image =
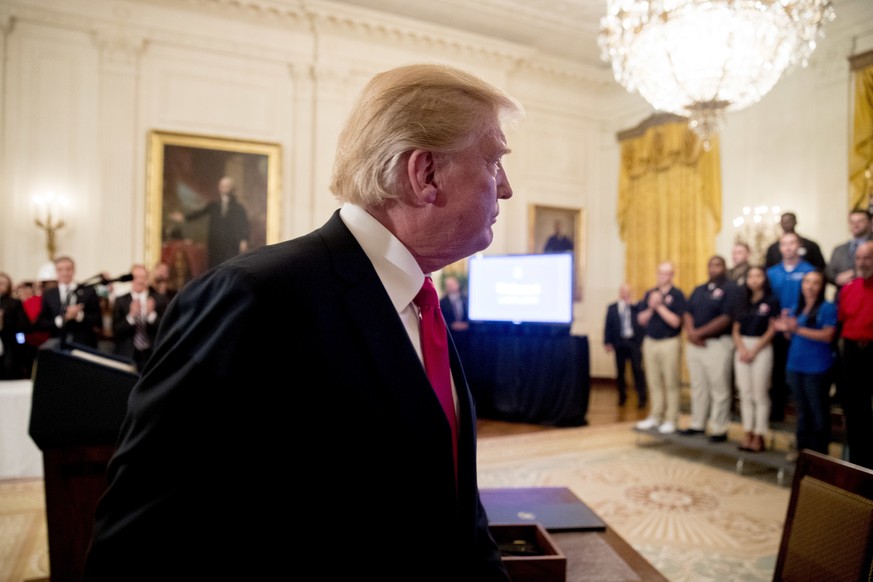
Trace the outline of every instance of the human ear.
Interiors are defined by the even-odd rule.
[[[437,187],[435,181],[435,161],[433,152],[418,149],[412,151],[407,162],[407,171],[413,193],[416,199],[424,203],[433,203],[437,197]]]

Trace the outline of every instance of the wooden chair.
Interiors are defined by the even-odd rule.
[[[803,449],[798,456],[786,519],[773,578],[774,582],[811,581],[873,581],[873,471],[836,458]]]

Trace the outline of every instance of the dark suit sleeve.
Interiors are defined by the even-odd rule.
[[[824,271],[826,268],[826,262],[818,244],[811,240],[807,240],[806,245],[807,253],[806,260],[819,270]]]
[[[469,579],[486,582],[510,582],[509,575],[502,561],[501,555],[490,532],[486,512],[477,494],[478,516],[478,550],[479,558],[476,562],[477,572]]]
[[[84,304],[83,312],[85,317],[81,323],[82,326],[92,330],[102,328],[103,323],[102,316],[102,310],[99,297],[92,287],[84,290],[79,298],[79,302]]]
[[[113,337],[116,342],[122,341],[125,337],[132,337],[134,330],[134,326],[127,321],[127,315],[129,311],[131,302],[129,294],[117,298],[113,307]]]
[[[444,319],[447,325],[451,325],[455,320],[455,315],[453,307],[450,300],[446,295],[440,299],[440,308]]]
[[[41,309],[34,326],[39,331],[43,331],[48,332],[53,335],[57,334],[58,329],[54,321],[55,316],[58,314],[54,305],[57,301],[52,299],[52,294],[58,296],[57,290],[49,290],[44,292],[41,305]]]
[[[781,254],[779,250],[778,242],[773,242],[768,248],[766,253],[765,262],[765,268],[769,269],[771,267],[781,262]]]
[[[147,324],[149,336],[154,340],[168,305],[167,297],[159,293],[149,291],[149,297],[155,300],[155,309],[156,317],[154,321]]]
[[[190,212],[184,214],[186,221],[190,221],[195,220],[204,216],[212,210],[216,206],[217,202],[210,202],[200,208]]]
[[[825,267],[824,271],[827,282],[836,285],[836,278],[842,269],[843,260],[843,256],[845,245],[837,245],[832,251],[830,259]],[[846,251],[846,257],[848,254]]]
[[[618,339],[616,324],[621,325],[617,320],[618,316],[617,304],[611,304],[607,307],[607,311],[605,319],[604,332],[604,344],[610,344],[615,345]],[[635,314],[633,316],[635,319]]]

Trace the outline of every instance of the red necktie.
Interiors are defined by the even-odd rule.
[[[440,308],[437,294],[430,277],[426,277],[423,286],[413,301],[420,308],[421,326],[421,343],[425,367],[431,383],[450,425],[452,436],[452,443],[455,466],[455,472],[457,476],[457,440],[458,436],[456,415],[452,391],[447,332],[446,327]]]

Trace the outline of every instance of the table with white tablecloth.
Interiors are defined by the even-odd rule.
[[[43,477],[43,460],[42,453],[29,435],[29,425],[32,397],[32,380],[10,380],[0,381],[0,479]]]

